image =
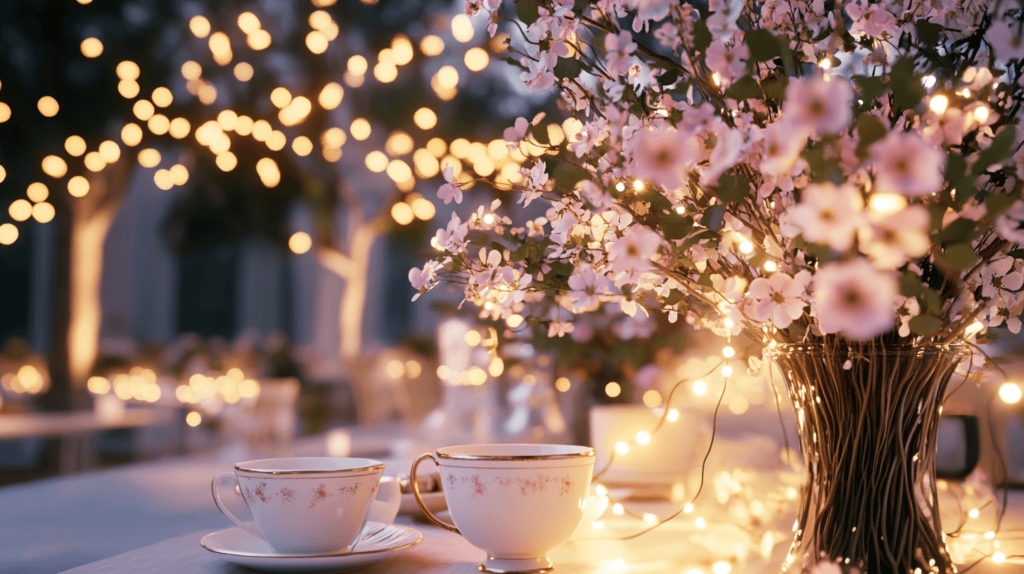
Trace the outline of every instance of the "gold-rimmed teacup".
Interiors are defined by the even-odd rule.
[[[361,535],[368,519],[390,523],[394,518],[400,504],[401,493],[397,479],[381,479],[385,464],[371,459],[331,457],[304,457],[255,460],[237,463],[234,472],[219,473],[213,480],[211,487],[216,505],[235,524],[255,536],[263,539],[281,554],[326,555],[349,551]],[[228,510],[221,499],[218,484],[228,480],[234,482],[253,515],[256,524],[241,521]]]
[[[487,558],[479,567],[480,571],[507,574],[547,572],[554,567],[546,554],[568,540],[578,527],[583,517],[591,481],[595,457],[594,449],[588,447],[561,445],[508,444],[481,444],[440,448],[434,453],[426,453],[416,459],[410,472],[415,497],[421,510],[434,524],[463,536],[472,544],[486,552]],[[432,514],[423,501],[418,487],[417,472],[419,464],[430,458],[439,468],[444,495],[454,524],[445,523]]]

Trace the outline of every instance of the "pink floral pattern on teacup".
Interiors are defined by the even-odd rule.
[[[308,507],[310,509],[314,508],[319,503],[329,497],[333,496],[333,494],[327,491],[325,484],[322,483],[312,489],[313,497]]]
[[[360,489],[361,483],[356,483],[354,484],[341,487],[339,490],[342,494],[347,494],[349,498],[353,497]]]
[[[295,490],[291,488],[286,487],[282,487],[278,493],[281,498],[282,504],[286,504],[293,501],[295,497]]]
[[[527,478],[519,476],[509,477],[494,477],[493,482],[504,488],[517,488],[525,496],[529,494],[540,492],[546,492],[549,486],[556,488],[560,497],[570,494],[575,490],[574,482],[568,474],[560,475],[546,475],[542,473],[537,473],[535,478]],[[481,480],[479,475],[457,477],[450,473],[445,477],[451,490],[460,482],[472,486],[471,499],[484,495],[486,491],[486,486]]]
[[[247,485],[244,492],[244,497],[249,505],[255,504],[258,501],[264,503],[266,503],[274,498],[267,493],[267,482],[260,482],[253,488],[251,488]]]

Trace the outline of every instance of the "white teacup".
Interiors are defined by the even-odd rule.
[[[235,464],[235,471],[218,474],[212,481],[213,498],[219,509],[235,524],[267,542],[281,554],[332,554],[349,551],[361,535],[367,521],[391,523],[397,513],[401,497],[399,483],[393,479],[381,479],[385,464],[371,459],[327,457],[304,457],[255,460]],[[234,481],[253,515],[256,524],[241,521],[228,510],[221,500],[217,485],[226,480]]]
[[[578,527],[583,517],[593,471],[595,456],[593,448],[566,445],[498,444],[441,447],[435,454],[423,454],[412,464],[411,481],[420,510],[435,524],[465,537],[469,542],[487,553],[487,558],[480,566],[480,571],[500,573],[527,572],[545,572],[553,567],[546,553],[567,541]],[[454,525],[444,523],[434,516],[423,502],[418,487],[417,466],[428,457],[438,465],[444,494]]]

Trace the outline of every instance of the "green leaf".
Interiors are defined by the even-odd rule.
[[[929,335],[938,332],[942,327],[942,321],[935,317],[928,315],[919,315],[909,320],[909,327],[915,334],[922,335]]]
[[[859,137],[859,141],[856,150],[857,156],[863,159],[868,156],[868,149],[870,145],[884,137],[887,132],[885,125],[876,117],[870,114],[862,114],[858,119],[856,127]]]
[[[571,58],[560,58],[554,69],[555,75],[560,78],[566,78],[573,79],[578,78],[583,68],[581,60],[578,59],[569,57]]]
[[[764,62],[772,60],[779,55],[779,50],[778,41],[770,31],[763,29],[755,29],[747,31],[744,37],[744,41],[747,45],[749,50],[750,56],[748,61],[753,62]]]
[[[916,23],[917,36],[921,43],[929,47],[935,47],[939,42],[941,32],[945,29],[941,25],[933,23],[923,19],[919,19]]]
[[[726,203],[736,203],[741,201],[749,195],[750,189],[749,183],[743,175],[735,176],[729,174],[723,174],[719,179],[718,185],[716,189],[716,193],[720,200]]]
[[[735,82],[726,89],[725,93],[727,97],[737,100],[756,99],[761,99],[761,90],[756,80],[750,76],[744,76]]]
[[[1015,200],[1014,197],[1007,195],[992,193],[985,198],[986,215],[991,216],[997,216],[1008,210]]]
[[[704,53],[712,41],[711,33],[702,19],[699,19],[695,22],[693,32],[694,43],[693,47],[696,52]]]
[[[962,155],[953,152],[949,152],[945,172],[945,178],[948,183],[951,190],[958,190],[953,201],[954,207],[958,210],[968,201],[973,194],[975,175],[967,173],[967,169],[966,162]]]
[[[774,78],[763,80],[761,83],[761,88],[766,95],[778,101],[783,101],[785,98],[785,91],[788,80],[785,76],[781,78]]]
[[[726,211],[726,207],[723,203],[719,203],[706,210],[702,219],[702,225],[713,231],[720,231],[724,226],[724,216]]]
[[[922,283],[921,278],[911,271],[907,271],[902,274],[899,279],[900,291],[901,295],[908,297],[913,297],[918,295],[926,288]]]
[[[889,85],[893,93],[893,101],[896,106],[910,110],[920,104],[926,93],[918,75],[914,73],[914,62],[912,58],[903,57],[892,66]]]
[[[583,169],[574,165],[562,163],[558,163],[554,170],[553,177],[560,187],[566,190],[572,190],[579,181],[589,178],[590,174]]]
[[[993,139],[990,146],[979,153],[978,158],[972,169],[972,173],[976,175],[982,173],[991,166],[1008,158],[1013,154],[1014,127],[1004,127]]]
[[[973,250],[969,243],[958,243],[952,245],[946,246],[943,253],[937,254],[936,258],[938,262],[956,271],[963,271],[974,265],[978,260],[978,256]]]
[[[694,221],[692,217],[673,214],[661,218],[660,227],[665,238],[671,240],[677,240],[686,238],[692,230],[694,225]]]
[[[885,91],[886,87],[883,81],[877,77],[871,77],[859,75],[854,75],[852,79],[860,91],[861,97],[865,102],[869,102],[875,99]]]
[[[539,12],[538,10],[539,4],[535,2],[525,1],[520,1],[516,3],[516,15],[525,24],[529,25],[536,21],[539,17]]]
[[[939,244],[950,243],[956,243],[968,241],[974,238],[977,227],[977,222],[966,218],[961,218],[955,220],[935,235],[935,243]]]

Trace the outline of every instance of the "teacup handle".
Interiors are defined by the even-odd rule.
[[[421,496],[417,474],[417,468],[422,461],[428,458],[432,460],[436,466],[440,467],[439,462],[433,454],[429,453],[424,453],[415,460],[410,471],[410,480],[412,487],[414,496],[420,509],[430,522],[440,527],[460,535],[462,534],[457,527],[444,522],[439,519],[431,512],[423,501]]]
[[[218,489],[219,483],[224,480],[230,479],[240,491],[240,487],[237,478],[233,472],[222,472],[215,477],[211,484],[211,489],[214,501],[219,510],[235,524],[244,530],[257,537],[265,540],[263,536],[254,523],[243,522],[230,512],[225,505],[221,501]]]

